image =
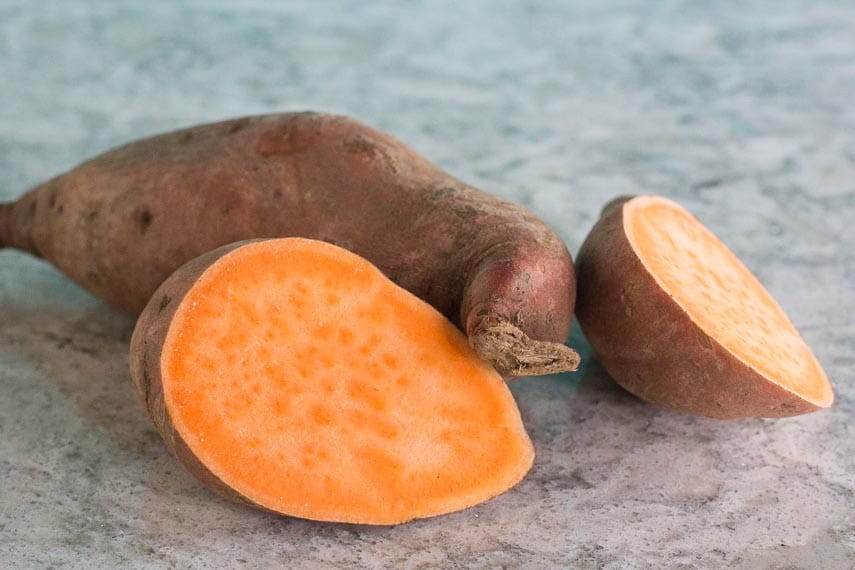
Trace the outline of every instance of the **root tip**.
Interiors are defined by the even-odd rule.
[[[517,327],[506,321],[498,319],[486,319],[470,333],[470,344],[477,354],[490,363],[504,377],[515,377],[551,374],[577,370],[581,358],[576,351],[560,343],[534,340],[529,337]]]

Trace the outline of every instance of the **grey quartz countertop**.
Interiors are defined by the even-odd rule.
[[[855,2],[788,2],[624,1],[336,3],[198,2],[34,2],[0,0],[0,198],[5,200],[111,146],[157,132],[233,116],[284,110],[313,109],[345,113],[389,131],[462,180],[522,203],[553,225],[575,253],[604,203],[618,194],[657,193],[679,200],[725,240],[779,300],[828,371],[838,396],[832,409],[799,418],[724,422],[685,416],[644,404],[617,387],[595,360],[578,330],[571,339],[585,357],[579,373],[519,381],[512,388],[537,451],[536,465],[524,482],[491,502],[454,514],[389,528],[312,523],[251,510],[222,500],[197,484],[169,454],[146,418],[129,379],[127,351],[133,320],[89,296],[46,264],[14,251],[0,251],[0,562],[2,568],[520,567],[637,568],[855,568],[855,9]]]

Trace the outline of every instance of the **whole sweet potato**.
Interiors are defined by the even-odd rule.
[[[15,203],[0,205],[0,247],[14,247],[48,260],[84,288],[120,308],[138,314],[160,284],[183,263],[220,246],[251,238],[304,237],[333,243],[368,259],[399,285],[427,301],[467,333],[471,345],[504,376],[532,375],[576,368],[578,355],[562,344],[569,331],[575,295],[575,281],[571,259],[562,241],[547,225],[521,207],[468,186],[434,166],[395,138],[345,117],[311,112],[251,117],[200,126],[149,138],[109,151],[32,190]]]

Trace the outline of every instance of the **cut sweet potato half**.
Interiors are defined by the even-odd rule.
[[[141,316],[132,341],[132,374],[149,412],[172,451],[201,480],[225,496],[280,513],[308,519],[373,524],[389,524],[460,510],[500,494],[521,480],[533,462],[533,449],[512,396],[501,377],[472,351],[462,333],[432,307],[396,285],[363,258],[324,242],[292,238],[228,245],[188,263],[162,285]]]
[[[579,293],[576,310],[583,330],[606,370],[626,389],[646,400],[689,413],[721,418],[790,416],[830,407],[834,397],[827,375],[781,308],[740,260],[690,213],[672,201],[652,196],[619,199],[608,206],[582,246],[577,263]]]

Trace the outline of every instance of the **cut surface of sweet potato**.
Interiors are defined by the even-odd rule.
[[[831,386],[821,366],[781,308],[755,277],[727,247],[692,215],[674,202],[659,197],[646,196],[633,199],[624,206],[625,225],[629,243],[649,273],[704,333],[713,338],[740,360],[771,381],[820,407],[828,407],[834,399]]]
[[[250,503],[278,512],[307,519],[374,524],[390,524],[462,509],[500,494],[518,482],[533,464],[533,449],[512,396],[501,377],[471,350],[464,336],[435,309],[394,284],[363,258],[324,242],[291,238],[250,243],[231,251],[210,265],[181,299],[166,334],[159,363],[164,403],[172,426],[197,460],[221,482]]]

